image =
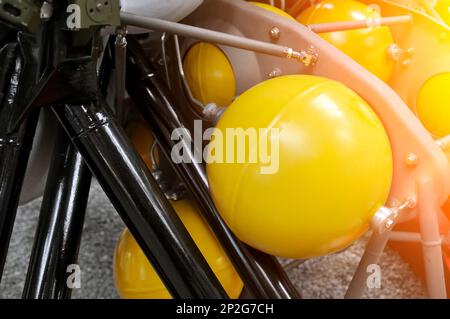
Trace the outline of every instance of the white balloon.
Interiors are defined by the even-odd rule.
[[[177,22],[183,19],[195,10],[204,0],[121,0],[121,11],[133,14]],[[131,27],[127,29],[131,33],[149,32],[143,29]]]

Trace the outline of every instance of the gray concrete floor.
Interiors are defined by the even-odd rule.
[[[119,298],[114,287],[112,273],[112,261],[115,243],[124,226],[120,219],[97,183],[93,182],[88,206],[79,259],[82,287],[74,291],[73,298]],[[361,255],[367,238],[363,238],[347,250],[341,253],[307,261],[290,271],[289,275],[305,298],[342,298]],[[38,217],[41,199],[37,199],[19,209],[3,278],[0,288],[0,298],[20,298]],[[394,252],[388,249],[383,256],[381,264],[382,272],[382,287],[378,289],[373,289],[367,292],[365,298],[421,298],[425,297],[424,289],[407,264]]]

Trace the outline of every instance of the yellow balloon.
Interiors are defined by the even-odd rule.
[[[270,11],[276,14],[292,20],[296,20],[293,17],[284,11],[278,8],[271,5],[265,3],[249,1],[249,3],[250,3],[257,6],[269,11]]]
[[[200,42],[196,44],[189,50],[184,59],[183,66],[187,82],[194,97],[198,100],[205,104],[211,103],[215,103],[220,106],[228,106],[233,100],[236,94],[236,82],[231,63],[226,56],[217,46],[207,43]]]
[[[426,128],[431,133],[436,137],[443,137],[450,134],[450,73],[443,73],[434,76],[427,80],[419,91],[416,106],[416,111],[419,118]]]
[[[117,241],[114,258],[114,275],[116,288],[120,296],[127,299],[167,299],[171,297],[146,257],[127,228]],[[238,298],[243,288],[243,284],[237,273],[223,250],[206,223],[201,219],[193,205],[187,200],[171,202],[174,208],[208,263],[223,286],[225,290],[231,298]]]
[[[364,67],[384,81],[388,81],[392,74],[394,63],[388,56],[388,47],[395,42],[388,27],[374,27],[355,30],[321,33],[320,36],[338,48]],[[315,24],[320,23],[350,21],[366,19],[370,19],[373,21],[380,17],[379,13],[372,8],[362,3],[351,0],[325,0],[311,6],[301,13],[296,19],[303,24]]]
[[[450,25],[450,0],[439,0],[436,2],[436,6],[434,8],[438,14],[439,14],[446,24]]]
[[[146,124],[139,121],[133,121],[128,124],[126,130],[128,136],[131,140],[136,150],[141,156],[145,163],[146,163],[147,167],[151,168],[152,166],[150,153],[151,151],[151,147],[155,140],[151,131]],[[157,153],[155,155],[156,159],[158,159]]]
[[[237,98],[218,122],[209,153],[207,169],[211,192],[215,203],[225,221],[238,238],[252,247],[273,255],[291,258],[306,258],[319,256],[338,251],[348,246],[367,230],[368,224],[376,210],[384,204],[390,191],[393,165],[389,140],[382,124],[374,112],[358,95],[342,84],[322,77],[303,75],[291,75],[268,80],[252,88]],[[231,135],[230,128],[242,128],[250,141],[251,129],[279,129],[278,138],[275,130],[264,132],[256,143],[246,142],[243,147],[238,147],[236,135]],[[215,154],[224,153],[223,160],[229,151],[234,162],[229,160],[218,161]],[[255,162],[241,160],[244,156],[247,160],[255,152],[260,154]],[[266,160],[264,149],[268,151],[271,161]],[[262,172],[263,167],[273,169]],[[220,147],[221,138],[224,146]]]

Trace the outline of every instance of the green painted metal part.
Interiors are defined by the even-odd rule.
[[[107,25],[116,26],[120,26],[120,0],[73,0],[69,3],[79,6],[80,10],[80,28],[82,29],[89,28],[95,26]]]
[[[65,15],[64,23],[62,27],[75,31],[81,29],[88,29],[88,28],[108,25],[113,26],[120,26],[120,0],[69,0],[67,8],[59,18],[61,18]],[[40,22],[40,4],[34,0],[0,0],[0,21],[3,21],[12,26],[28,32],[35,32],[39,26]]]
[[[40,20],[40,8],[34,1],[30,0],[0,0],[0,20],[4,20],[7,23],[20,28],[26,31],[31,32],[35,32],[39,26]]]

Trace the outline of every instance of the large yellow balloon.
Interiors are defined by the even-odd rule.
[[[443,137],[450,134],[450,73],[442,73],[432,77],[426,81],[419,91],[416,106],[416,110],[419,118],[426,128],[431,133],[436,137]]]
[[[278,8],[271,5],[265,3],[249,1],[249,3],[253,3],[252,4],[264,9],[272,12],[276,14],[292,20],[296,20],[293,17],[286,12]]]
[[[169,299],[170,295],[128,229],[126,229],[120,237],[116,245],[114,260],[114,275],[116,287],[121,297],[129,299]],[[210,266],[228,294],[232,298],[238,298],[243,288],[243,284],[237,273],[220,245],[206,224],[201,218],[191,203],[187,200],[172,202],[172,203],[180,218]]]
[[[211,103],[215,103],[220,106],[228,106],[234,98],[236,93],[236,82],[233,71],[232,66],[227,57],[217,46],[207,43],[200,42],[196,44],[189,50],[184,59],[183,66],[187,82],[194,97],[198,100],[205,104]]]
[[[438,0],[434,9],[435,9],[438,14],[439,14],[446,24],[450,25],[450,0]]]
[[[388,47],[395,42],[388,27],[371,27],[362,29],[324,33],[321,33],[320,36],[338,48],[381,79],[385,81],[389,80],[393,71],[394,63],[388,56]],[[312,24],[330,22],[352,21],[357,20],[370,19],[373,21],[380,17],[379,13],[370,7],[362,3],[351,0],[325,0],[311,6],[301,13],[296,19],[303,24]]]
[[[224,114],[217,125],[209,151],[207,171],[213,199],[225,221],[238,238],[253,247],[270,254],[291,258],[305,258],[323,255],[341,250],[350,244],[367,230],[368,224],[376,210],[385,203],[390,189],[393,163],[389,140],[382,124],[369,106],[355,93],[340,83],[320,77],[304,75],[291,75],[268,80],[252,88],[237,98]],[[231,134],[230,128],[243,128],[250,142],[251,129],[271,128],[280,130],[278,139],[275,131],[266,131],[265,136],[271,136],[261,149],[259,145],[265,139],[262,135],[256,143],[245,143],[243,147],[238,147],[236,136]],[[273,164],[260,154],[254,164],[249,160],[242,161],[243,157],[250,159],[250,155],[263,149],[271,150],[278,140],[278,151],[269,151]],[[263,175],[261,168],[276,168],[275,162],[278,156],[278,169],[266,170]],[[226,160],[226,153],[233,153],[230,158],[236,161]],[[239,152],[244,155],[239,162]],[[221,135],[224,147],[220,147]],[[220,162],[220,153],[224,153]]]

